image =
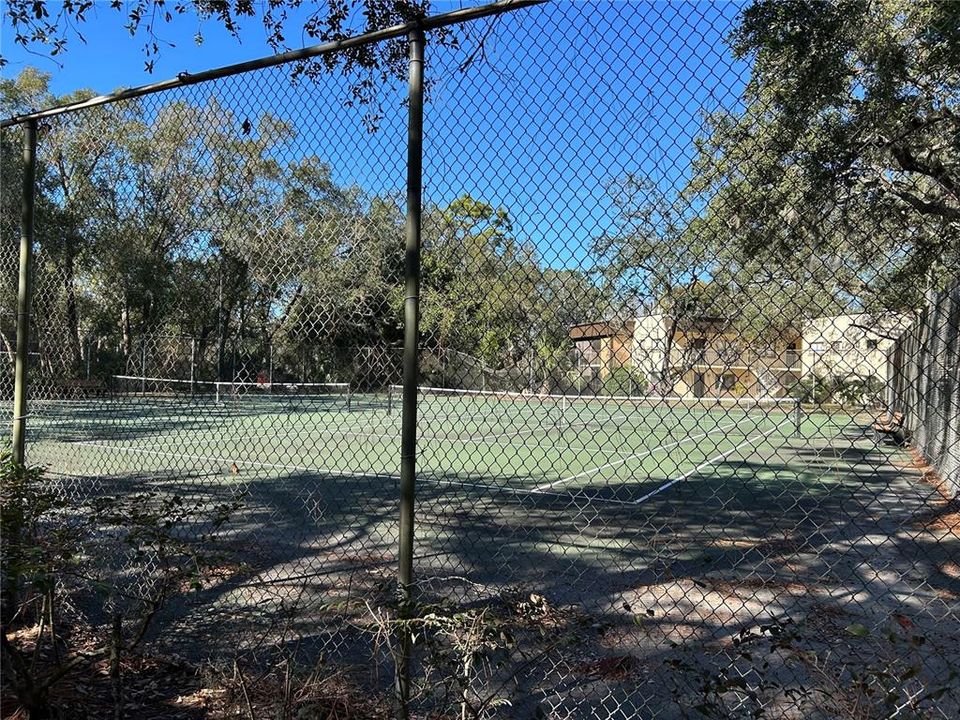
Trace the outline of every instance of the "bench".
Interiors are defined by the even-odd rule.
[[[876,421],[871,427],[874,432],[876,440],[880,442],[888,438],[892,439],[894,442],[901,443],[904,441],[904,414],[900,412],[893,412],[887,421]]]

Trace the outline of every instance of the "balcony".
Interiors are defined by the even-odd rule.
[[[763,368],[773,370],[799,370],[801,363],[801,355],[799,351],[789,350],[769,354],[765,354],[753,348],[706,348],[674,347],[671,351],[671,364],[678,367],[696,367],[720,369],[755,368]]]

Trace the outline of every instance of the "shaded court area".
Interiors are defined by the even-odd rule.
[[[584,707],[681,707],[698,695],[697,672],[680,672],[676,662],[694,662],[707,677],[737,660],[738,634],[785,622],[808,649],[853,639],[850,626],[878,633],[898,616],[925,638],[917,663],[921,680],[935,684],[960,647],[954,618],[960,601],[956,507],[925,481],[903,448],[878,442],[870,428],[873,414],[807,406],[635,399],[569,398],[438,392],[421,390],[416,552],[418,585],[424,599],[468,608],[532,594],[574,619],[575,649],[539,645],[517,692],[529,704],[541,700],[580,716]],[[46,464],[65,491],[90,501],[99,495],[154,491],[209,505],[236,501],[239,509],[222,531],[224,566],[217,582],[166,610],[173,628],[162,640],[195,657],[224,657],[297,635],[302,650],[312,647],[364,674],[371,664],[387,663],[371,632],[371,608],[395,601],[398,415],[385,394],[231,398],[183,397],[157,392],[109,398],[37,403],[32,461]],[[883,661],[887,646],[873,647],[871,639],[850,645],[847,667]],[[808,667],[779,669],[786,687],[817,683]],[[805,712],[823,699],[812,696]]]

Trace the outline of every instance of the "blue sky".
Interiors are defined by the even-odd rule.
[[[239,40],[225,31],[216,19],[202,20],[193,14],[175,15],[170,23],[157,22],[157,34],[161,47],[159,56],[155,57],[153,73],[146,72],[143,46],[147,39],[143,32],[133,36],[123,27],[126,21],[123,14],[111,8],[108,0],[95,0],[85,22],[76,26],[83,36],[83,41],[72,33],[68,34],[68,51],[57,59],[24,50],[13,41],[14,33],[5,15],[0,30],[0,51],[10,64],[2,70],[5,77],[10,77],[28,65],[52,73],[52,90],[61,95],[80,88],[90,88],[100,92],[108,92],[121,87],[133,87],[166,79],[184,71],[195,72],[273,54],[260,18],[241,18]],[[302,31],[303,20],[308,14],[303,7],[290,13],[286,38],[288,48],[296,48],[317,43]],[[434,0],[435,12],[440,13],[483,3]],[[204,41],[199,45],[194,38],[201,31]]]
[[[605,186],[627,172],[645,175],[667,191],[680,190],[688,177],[694,138],[702,129],[702,111],[736,107],[747,69],[733,61],[723,40],[734,24],[739,7],[731,3],[645,3],[557,4],[517,11],[499,18],[487,44],[485,61],[458,70],[475,43],[468,40],[459,51],[427,44],[427,76],[433,80],[425,118],[425,200],[441,204],[465,193],[508,209],[519,237],[536,245],[545,264],[558,267],[589,264],[592,240],[616,228],[616,215]],[[291,120],[298,134],[283,151],[285,157],[316,154],[331,164],[338,183],[358,185],[373,192],[395,192],[403,189],[404,87],[401,82],[388,83],[382,94],[383,119],[376,134],[365,129],[362,109],[344,107],[350,84],[340,75],[292,85],[287,67],[169,94],[200,104],[214,98],[232,109],[237,122],[269,112]],[[183,16],[160,29],[160,37],[176,46],[162,48],[151,75],[144,71],[143,38],[130,38],[115,11],[101,5],[83,28],[87,43],[73,39],[60,67],[45,58],[30,55],[13,44],[5,23],[2,38],[6,77],[31,64],[52,73],[52,90],[60,94],[83,87],[105,92],[269,54],[259,20],[245,20],[240,43],[210,20],[202,24],[205,40],[199,47],[193,39],[200,26],[196,18]],[[466,30],[475,39],[491,21],[483,20]],[[436,3],[438,13],[463,4]],[[302,44],[293,31],[287,37],[290,47]]]

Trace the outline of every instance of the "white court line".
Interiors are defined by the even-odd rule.
[[[599,447],[592,447],[551,443],[523,443],[501,442],[470,438],[453,437],[442,435],[420,435],[418,440],[429,441],[435,441],[451,444],[457,443],[517,448],[539,449],[561,452],[566,450],[610,454],[625,456],[632,453]],[[330,436],[353,437],[394,442],[399,439],[399,435],[393,434],[381,434],[374,432],[367,433],[325,427],[309,429],[310,433],[323,436]],[[229,439],[234,440],[252,439],[262,437],[264,433],[260,432],[249,432],[241,434],[229,433]],[[92,444],[98,442],[98,439],[70,441],[70,444]],[[123,441],[124,437],[117,440]]]
[[[707,460],[688,472],[664,484],[633,502],[633,504],[638,505],[684,480],[690,477],[704,468],[709,466],[743,448],[751,445],[764,438],[788,424],[792,424],[792,420],[789,420],[760,435],[750,438],[733,448],[713,458]]]
[[[595,418],[570,423],[562,426],[556,421],[524,430],[509,431],[469,437],[442,435],[421,436],[422,438],[450,442],[459,442],[482,443],[487,441],[533,434],[539,431],[550,432],[554,430],[564,430],[582,426],[587,427],[594,425],[602,427],[606,423],[628,420],[633,416],[622,414],[605,418]],[[352,432],[371,426],[385,429],[395,423],[388,420],[380,423],[363,422],[346,424],[352,429],[349,433],[333,428],[326,428],[316,431],[320,433],[348,435],[356,437],[379,438],[387,438],[391,436]],[[195,418],[209,424],[221,423],[225,420],[237,424],[244,424],[246,414],[227,411],[205,414]],[[438,415],[428,415],[422,421],[424,427],[429,427],[432,421],[454,418],[475,420],[481,423],[500,418],[491,413],[478,418],[467,412]],[[169,413],[170,418],[175,419],[183,416],[187,413],[179,411],[193,407],[177,402],[165,403],[161,402],[150,407],[158,409],[170,408],[178,411]],[[627,455],[622,451],[611,451],[607,449],[555,444],[551,443],[545,447],[561,450],[567,449],[595,452],[612,452],[618,455]],[[507,419],[524,419],[529,416],[537,417],[539,413],[537,407],[528,407],[519,412],[506,414]],[[509,447],[544,447],[542,444],[533,445],[526,443],[509,443],[497,443]],[[231,436],[234,437],[256,437],[257,433]],[[143,407],[145,403],[137,403],[137,407]],[[354,413],[343,413],[346,417]],[[206,404],[196,406],[203,408]]]
[[[221,457],[123,447],[94,443],[90,441],[82,441],[77,444],[122,452],[188,459],[227,464],[234,462],[239,466],[246,466],[314,472],[339,477],[368,477],[400,481],[400,476],[391,474],[362,471],[349,471],[331,470],[326,468],[261,462],[263,461],[235,460]],[[511,488],[479,482],[460,481],[441,479],[418,474],[417,482],[425,482],[433,484],[475,488],[517,495],[547,495],[560,498],[573,499],[577,497],[575,494],[559,492],[545,492],[522,488]],[[619,505],[629,504],[622,501],[597,498],[590,501]]]
[[[643,458],[660,451],[669,449],[690,441],[702,438],[714,432],[731,429],[740,423],[736,422],[725,426],[714,428],[698,435],[687,436],[677,441],[638,453],[629,456],[600,466],[583,471],[574,475],[535,487],[535,490],[547,490],[557,486],[600,471],[609,468],[622,466],[631,460]]]
[[[551,450],[561,452],[566,450],[619,455],[632,455],[632,452],[614,450],[597,446],[593,447],[552,443],[516,443],[456,437],[441,435],[428,435],[420,434],[417,441],[436,441],[449,444],[471,444],[504,447]],[[322,428],[309,431],[321,435],[330,435],[346,437],[355,437],[388,441],[399,441],[399,434],[393,434],[364,433],[351,431],[342,431],[330,428]],[[246,433],[242,434],[230,434],[230,439],[237,440],[261,437],[262,433]]]
[[[596,418],[589,420],[576,422],[567,424],[562,427],[555,422],[550,425],[542,425],[525,431],[498,433],[490,434],[470,438],[473,440],[483,440],[491,438],[510,437],[542,431],[550,432],[554,430],[564,431],[579,426],[587,426],[598,423],[609,423],[624,420],[629,420],[631,416],[625,415],[613,416],[601,420]]]
[[[555,492],[550,490],[554,485],[572,478],[562,480],[532,489],[507,487],[478,482],[447,480],[421,475],[417,477],[418,482],[463,487],[468,487],[517,495],[543,495],[574,500],[579,497],[584,497],[588,503],[621,506],[636,506],[693,475],[700,470],[730,455],[738,450],[753,444],[792,422],[788,420],[760,435],[748,439],[730,450],[706,461],[687,473],[664,484],[635,501],[583,496],[582,490],[575,492]],[[325,468],[244,460],[233,460],[221,457],[113,446],[91,441],[80,441],[73,444],[131,453],[199,460],[224,464],[235,462],[239,465],[268,468],[314,472],[340,477],[369,477],[399,481],[399,475],[362,471],[340,471]],[[692,436],[632,457],[639,458],[701,436]],[[616,461],[600,468],[623,463]],[[725,426],[712,431],[727,429],[733,426]]]
[[[553,450],[561,452],[567,450],[620,455],[628,455],[628,452],[599,447],[591,447],[575,445],[564,445],[553,443],[522,443],[500,442],[492,440],[479,440],[459,438],[453,439],[441,436],[431,436],[427,438],[453,444],[460,443],[506,447]]]

